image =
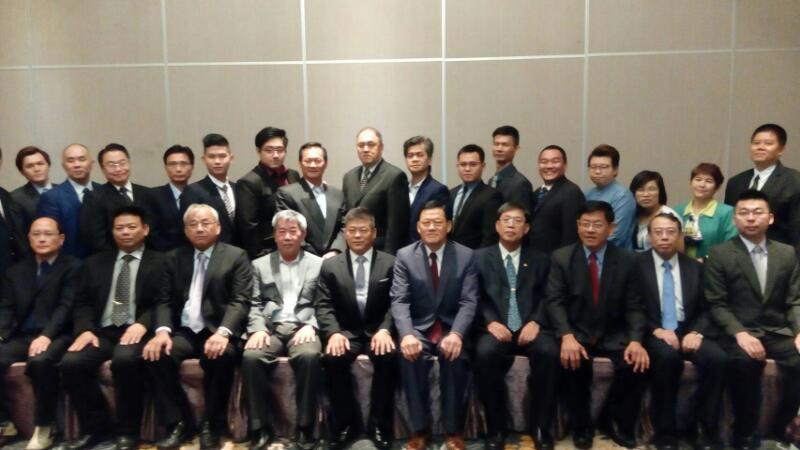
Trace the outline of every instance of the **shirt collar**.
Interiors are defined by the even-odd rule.
[[[123,186],[119,186],[115,185],[112,184],[116,191],[117,189],[118,193],[121,189],[123,187],[127,189],[127,193],[131,193],[132,195],[132,184],[130,180],[128,180]]]
[[[514,167],[513,163],[510,163],[504,167],[499,171],[495,172],[495,176],[499,176],[501,178],[511,173],[516,171],[515,167]]]
[[[124,256],[128,254],[132,255],[135,259],[140,260],[142,259],[142,257],[144,250],[144,245],[141,246],[135,250],[129,253],[125,252],[121,250],[118,250],[117,257],[116,259],[119,260]]]
[[[371,263],[374,251],[374,247],[370,247],[363,255],[359,255],[353,252],[348,249],[348,253],[350,257],[351,262],[354,267],[358,264],[356,260],[359,256],[364,256],[366,259],[365,263],[368,265]]]
[[[517,259],[520,255],[522,246],[520,246],[515,250],[511,252],[510,252],[500,243],[497,244],[500,250],[501,255],[501,259],[505,262],[507,255],[511,255],[512,259]]]
[[[377,167],[381,164],[382,160],[382,156],[376,162],[369,166],[366,165],[362,163],[362,170],[367,170],[369,175],[371,175]]]
[[[656,251],[651,249],[654,260],[657,267],[662,267],[664,260]],[[672,268],[678,268],[678,254],[677,252],[668,260]]]
[[[608,243],[599,250],[594,253],[598,262],[601,266],[603,263],[605,254],[608,247]],[[584,252],[587,261],[592,252],[592,251],[585,246],[582,245]]]
[[[763,180],[763,179],[767,178],[773,173],[777,166],[777,163],[776,163],[760,171],[756,168],[755,167],[753,168],[754,172],[754,176],[757,175]]]
[[[471,192],[481,181],[482,180],[477,180],[472,182],[466,183],[462,183],[462,192],[465,187],[468,192]]]
[[[409,183],[409,189],[419,189],[421,186],[427,179],[430,175],[426,175],[426,177],[422,178],[420,181],[415,184],[412,184],[411,180]]]
[[[426,250],[427,257],[430,261],[430,255],[431,253],[435,253],[437,255],[437,259],[440,264],[442,263],[444,250],[446,246],[446,242],[445,244],[441,246],[438,250],[434,252],[426,245],[424,245],[425,250]]]
[[[41,267],[41,264],[45,262],[46,262],[52,266],[57,259],[59,255],[57,252],[55,255],[43,261],[39,262],[37,260],[37,267]]]
[[[326,185],[324,181],[318,186],[315,185],[306,179],[304,177],[303,180],[309,188],[313,191],[317,191],[321,190],[324,192],[326,189]]]
[[[748,251],[748,253],[752,253],[753,249],[757,246],[761,247],[765,254],[767,254],[766,237],[759,243],[755,243],[749,240],[740,234],[739,237],[745,245]]]
[[[202,253],[206,256],[206,260],[209,262],[216,244],[215,244],[202,251],[196,248],[194,250],[194,258],[196,261],[198,254]]]
[[[224,186],[228,186],[228,188],[230,184],[227,178],[224,182],[219,180],[213,176],[209,175],[209,179],[218,187],[216,188],[221,188]]]
[[[92,185],[91,181],[88,181],[86,185],[83,185],[77,182],[70,178],[67,178],[68,183],[77,191],[82,191],[83,189],[87,189],[91,191],[93,186]]]
[[[37,192],[37,193],[41,195],[45,190],[49,190],[53,188],[52,183],[48,181],[44,186],[39,186],[35,183],[31,183],[31,184]]]
[[[282,255],[278,253],[279,257],[279,261],[280,263],[285,265],[290,266],[298,264],[302,259],[304,255],[304,252],[301,248],[296,258],[290,262],[285,260]]]
[[[181,196],[182,192],[179,188],[177,188],[174,184],[170,182],[168,185],[170,188],[173,195],[176,200]]]
[[[709,217],[713,217],[715,213],[718,204],[717,201],[712,199],[702,210],[696,213],[698,215],[705,215]],[[682,215],[694,214],[693,210],[691,206],[692,202],[690,200],[682,212]]]

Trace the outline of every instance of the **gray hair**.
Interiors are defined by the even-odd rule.
[[[300,228],[305,232],[307,228],[307,221],[305,217],[300,213],[296,211],[289,209],[279,211],[273,217],[271,223],[273,228],[275,228],[280,220],[287,221],[292,221],[297,223]]]
[[[189,206],[185,212],[183,216],[183,221],[185,225],[188,217],[192,214],[196,212],[203,211],[209,211],[216,221],[219,222],[219,215],[215,208],[207,204],[199,203],[194,203]]]

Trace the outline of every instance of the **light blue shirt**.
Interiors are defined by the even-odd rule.
[[[601,279],[602,275],[603,266],[605,253],[606,253],[607,245],[605,245],[599,250],[593,253],[595,254],[598,266],[598,278]],[[586,259],[588,267],[589,258],[592,252],[590,249],[585,246],[582,246]]]
[[[608,203],[612,206],[615,217],[615,229],[608,240],[617,247],[633,250],[633,238],[634,228],[636,221],[636,202],[631,192],[615,181],[606,186],[601,188],[595,187],[586,192],[586,201],[604,201]]]

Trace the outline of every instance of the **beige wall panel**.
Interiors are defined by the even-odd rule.
[[[75,69],[39,70],[34,72],[36,93],[34,102],[39,140],[44,147],[59,155],[62,148],[73,141],[88,145],[94,157],[100,148],[111,142],[123,144],[132,153],[134,181],[146,185],[158,183],[162,178],[160,157],[165,147],[166,127],[163,74],[162,69],[150,68],[115,68],[111,69]],[[96,164],[93,178],[97,181],[105,181]]]
[[[657,170],[664,176],[671,205],[685,201],[689,196],[688,180],[691,169],[700,162],[713,162],[724,168],[725,140],[727,129],[730,62],[728,55],[670,55],[591,58],[589,70],[587,146],[590,152],[597,144],[606,143],[615,146],[622,154],[618,181],[627,187],[632,177],[641,170]]]
[[[35,64],[51,65],[66,64],[158,63],[163,61],[162,40],[162,29],[160,0],[61,0],[57,1],[33,0],[31,6],[33,60]]]
[[[446,30],[447,57],[472,57],[583,53],[584,45],[584,21],[585,11],[584,0],[493,0],[460,0],[447,2],[447,32]]]
[[[441,3],[428,0],[384,0],[380,1],[362,0],[306,0],[307,55],[309,59],[409,58],[434,57],[441,57]]]
[[[434,176],[440,178],[439,158],[441,154],[441,80],[440,63],[398,63],[394,64],[363,64],[317,65],[309,66],[309,115],[310,139],[322,142],[329,151],[329,165],[326,177],[327,181],[339,187],[344,173],[359,164],[356,154],[355,135],[359,129],[365,126],[373,126],[380,130],[384,139],[384,158],[405,171],[405,162],[402,151],[402,143],[411,136],[422,134],[431,138],[435,146]]]
[[[730,0],[603,0],[590,2],[590,28],[589,44],[591,52],[610,52],[729,48],[731,44],[732,5]]]
[[[44,145],[34,139],[33,123],[31,122],[32,112],[30,98],[30,81],[29,72],[25,70],[0,71],[0,125],[0,146],[3,152],[3,163],[0,169],[0,186],[10,190],[15,188],[24,183],[24,179],[18,172],[14,163],[14,159],[18,150],[27,145]],[[52,155],[53,149],[42,147]]]
[[[484,180],[494,173],[494,164],[491,155],[491,132],[500,125],[514,125],[520,132],[520,150],[514,163],[535,185],[541,183],[536,162],[539,150],[548,144],[558,144],[568,152],[568,177],[580,184],[581,158],[582,58],[525,61],[485,62],[467,62],[448,64],[447,71],[448,186],[459,183],[455,165],[457,151],[466,144],[477,143],[487,152],[487,166],[484,172]]]
[[[736,48],[800,48],[800,3],[796,0],[779,0],[761,1],[749,0],[743,1],[737,0]]]
[[[787,129],[788,141],[782,160],[786,165],[800,169],[800,105],[800,84],[797,80],[800,72],[800,52],[759,52],[757,53],[737,53],[735,63],[734,111],[731,132],[731,169],[729,173],[734,174],[751,167],[749,148],[750,137],[754,129],[764,123],[776,123]]]
[[[27,65],[30,61],[30,54],[28,46],[28,2],[23,0],[4,0],[0,6],[0,66],[8,66]]]
[[[301,60],[300,8],[298,0],[241,0],[233,1],[211,0],[169,0],[166,4],[168,55],[170,62],[253,61]]]
[[[230,174],[236,180],[251,169],[258,161],[253,141],[257,132],[265,126],[274,126],[286,129],[290,140],[286,163],[289,167],[297,168],[297,150],[303,139],[303,111],[301,66],[257,66],[253,67],[179,67],[170,69],[171,116],[173,142],[190,146],[198,156],[202,154],[202,137],[208,133],[215,132],[225,135],[231,144],[235,157]],[[193,179],[197,180],[206,175],[205,167],[198,161]]]

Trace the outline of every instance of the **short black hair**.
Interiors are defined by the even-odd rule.
[[[177,144],[170,147],[164,152],[163,157],[163,161],[166,165],[168,157],[174,154],[185,154],[188,158],[191,164],[194,165],[195,160],[193,152],[190,147]]]
[[[403,153],[405,158],[410,147],[418,145],[423,144],[425,150],[429,158],[432,158],[434,149],[434,145],[432,141],[427,137],[419,135],[410,138],[405,141],[403,145]]]
[[[112,224],[119,217],[123,215],[129,215],[136,216],[140,218],[143,224],[147,224],[147,214],[145,210],[141,207],[136,205],[124,205],[117,208],[113,211],[112,218]]]
[[[787,140],[787,133],[785,129],[779,125],[771,123],[761,125],[755,129],[751,136],[751,141],[758,133],[767,132],[774,134],[777,138],[781,147],[785,147]]]
[[[539,156],[540,158],[542,154],[542,153],[547,150],[555,150],[559,151],[563,159],[564,164],[567,164],[567,155],[565,151],[561,146],[553,144],[552,144],[545,147],[540,151]]]
[[[678,232],[682,232],[682,223],[675,214],[668,212],[660,212],[650,219],[647,225],[647,229],[649,234],[651,231],[651,225],[654,220],[658,218],[663,218],[668,219],[674,222],[677,226]]]
[[[421,216],[422,212],[426,210],[437,209],[442,209],[447,217],[447,210],[446,206],[443,202],[433,199],[435,200],[430,200],[423,204],[417,217],[417,222]],[[447,219],[449,220],[449,216]]]
[[[304,150],[311,148],[321,148],[323,155],[323,159],[327,162],[328,158],[326,149],[321,143],[314,141],[310,141],[312,142],[307,142],[302,145],[299,150],[298,155],[298,160],[302,162],[303,154]]]
[[[33,155],[38,154],[42,155],[46,162],[49,167],[51,165],[51,161],[48,153],[35,146],[27,146],[18,151],[16,156],[15,163],[18,170],[22,172],[23,163],[25,158]]]
[[[126,147],[121,144],[115,143],[110,143],[104,147],[98,154],[98,162],[102,165],[105,154],[112,151],[119,151],[125,154],[125,155],[130,160],[130,155]]]
[[[601,144],[594,148],[590,154],[587,160],[587,166],[589,165],[592,158],[597,157],[609,157],[612,163],[612,167],[616,169],[619,167],[620,157],[619,151],[614,147],[610,145],[606,144]]]
[[[509,201],[504,203],[499,207],[497,211],[496,220],[500,220],[500,217],[506,212],[513,210],[520,210],[523,212],[525,219],[525,223],[531,223],[531,215],[527,208],[521,204],[516,202]]]
[[[480,162],[485,162],[485,153],[483,149],[479,145],[473,144],[467,144],[458,151],[457,156],[457,160],[463,153],[478,153]]]
[[[614,222],[615,216],[613,208],[610,204],[604,201],[589,200],[584,203],[579,209],[578,214],[578,219],[585,214],[588,214],[596,212],[603,212],[606,220],[609,224]]]
[[[492,134],[493,138],[499,135],[507,136],[511,136],[514,142],[514,145],[517,146],[519,145],[520,139],[519,131],[515,127],[508,125],[497,127]]]
[[[268,126],[259,131],[256,135],[254,141],[256,149],[260,150],[263,145],[270,140],[274,138],[281,138],[284,146],[288,146],[288,138],[285,130],[279,128]]]
[[[34,223],[41,219],[48,219],[52,220],[56,223],[57,227],[57,230],[60,235],[64,234],[63,230],[59,221],[57,218],[47,215],[43,215],[38,217],[31,222],[31,228],[33,224]]]
[[[747,189],[739,194],[736,199],[734,207],[736,207],[739,202],[749,200],[762,200],[766,202],[769,210],[772,211],[769,196],[765,192],[755,189]]]
[[[204,151],[208,148],[214,146],[218,146],[230,148],[229,142],[226,137],[220,134],[216,133],[208,133],[202,140]]]

